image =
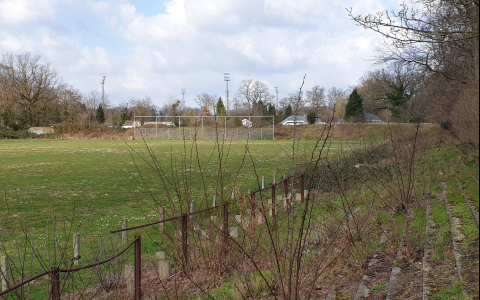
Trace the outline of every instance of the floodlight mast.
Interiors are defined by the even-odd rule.
[[[226,109],[227,107],[226,112],[228,116],[229,110],[229,94],[228,83],[230,80],[230,74],[228,73],[224,73],[224,80],[226,83],[226,101],[227,99],[226,105]]]
[[[182,104],[184,108],[185,106],[185,100],[186,90],[184,87],[181,91],[181,93],[183,98],[182,102],[183,100]]]
[[[278,100],[279,100],[278,94],[279,96],[279,91],[278,87],[275,87],[275,89],[277,97],[276,106],[278,110],[279,104]]]
[[[105,106],[105,92],[104,87],[106,79],[106,76],[103,76],[102,83],[102,108],[106,107]]]

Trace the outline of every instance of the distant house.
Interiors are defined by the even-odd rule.
[[[315,124],[324,124],[326,123],[319,118],[316,118]]]
[[[175,122],[145,122],[144,125],[163,125],[167,126],[176,127],[174,123]]]
[[[365,113],[364,116],[366,122],[369,123],[379,123],[384,122],[377,116],[369,113]]]
[[[135,122],[131,120],[127,120],[122,127],[122,129],[130,129],[135,127],[139,127],[141,126],[141,122],[137,121]]]
[[[306,115],[302,115],[304,116],[291,116],[287,118],[280,123],[282,125],[286,125],[290,126],[297,125],[308,125],[309,123]]]
[[[242,125],[249,128],[252,127],[253,123],[252,125],[252,122],[247,119],[243,119],[242,121]]]
[[[30,133],[34,133],[39,135],[44,134],[52,134],[54,133],[54,129],[50,127],[32,127],[28,130]]]

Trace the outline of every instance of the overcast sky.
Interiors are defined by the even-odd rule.
[[[345,9],[352,7],[357,15],[386,9],[391,10],[398,6],[399,0],[166,0],[0,0],[0,53],[21,54],[27,52],[42,56],[42,62],[49,62],[61,75],[64,81],[87,93],[92,90],[101,91],[102,76],[107,76],[105,89],[113,105],[148,95],[153,99],[155,105],[162,106],[169,95],[180,95],[182,87],[187,90],[186,104],[194,106],[195,95],[203,92],[224,96],[226,91],[223,73],[230,72],[230,94],[233,98],[242,78],[264,81],[272,89],[278,86],[282,98],[300,87],[303,75],[307,75],[305,88],[309,89],[315,85],[346,88],[355,84],[364,72],[371,69],[371,62],[366,61],[374,55],[374,46],[380,37],[357,26],[350,19]]]

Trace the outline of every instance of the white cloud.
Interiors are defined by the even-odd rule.
[[[36,0],[4,0],[0,2],[0,20],[9,24],[17,25],[21,23],[29,23],[41,21],[54,21],[56,13],[54,7],[57,1],[55,0],[44,0],[40,1]]]
[[[67,82],[76,86],[84,92],[100,88],[101,76],[107,75],[106,89],[114,103],[123,102],[133,97],[141,97],[147,94],[157,101],[157,105],[171,93],[179,94],[181,88],[187,88],[187,101],[191,101],[196,93],[206,92],[224,95],[223,72],[230,72],[232,78],[230,95],[234,95],[237,86],[242,79],[251,78],[265,81],[270,85],[280,87],[281,95],[291,93],[300,86],[304,74],[307,74],[307,88],[314,85],[346,87],[356,83],[357,79],[371,63],[364,61],[373,55],[373,47],[378,36],[357,26],[349,19],[345,8],[353,7],[355,13],[373,12],[391,7],[400,0],[366,0],[361,2],[352,0],[245,0],[240,1],[222,0],[165,0],[165,11],[146,15],[137,9],[133,0],[70,1],[44,0],[2,0],[0,4],[0,23],[8,24],[8,28],[0,29],[0,51],[21,53],[28,51],[40,55],[57,69]],[[67,20],[69,26],[61,27],[56,20],[60,17]]]

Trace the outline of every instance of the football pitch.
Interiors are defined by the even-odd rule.
[[[271,185],[275,173],[278,179],[292,168],[293,141],[227,141],[223,142],[207,141],[196,142],[188,141],[140,140],[116,141],[2,140],[0,145],[0,215],[3,225],[8,226],[6,216],[15,216],[23,220],[35,221],[36,228],[43,228],[54,213],[58,222],[72,221],[74,217],[89,219],[90,232],[105,231],[119,226],[124,219],[129,219],[129,226],[142,225],[149,216],[154,219],[158,212],[154,203],[163,203],[185,194],[194,201],[205,201],[205,190],[210,198],[215,194],[230,195],[233,185],[241,194],[261,188],[261,178],[265,175],[265,186]],[[316,143],[311,141],[301,141],[296,144],[295,155],[295,164],[309,161]],[[335,155],[340,148],[355,147],[359,142],[344,143],[334,142],[329,146],[329,155]]]

